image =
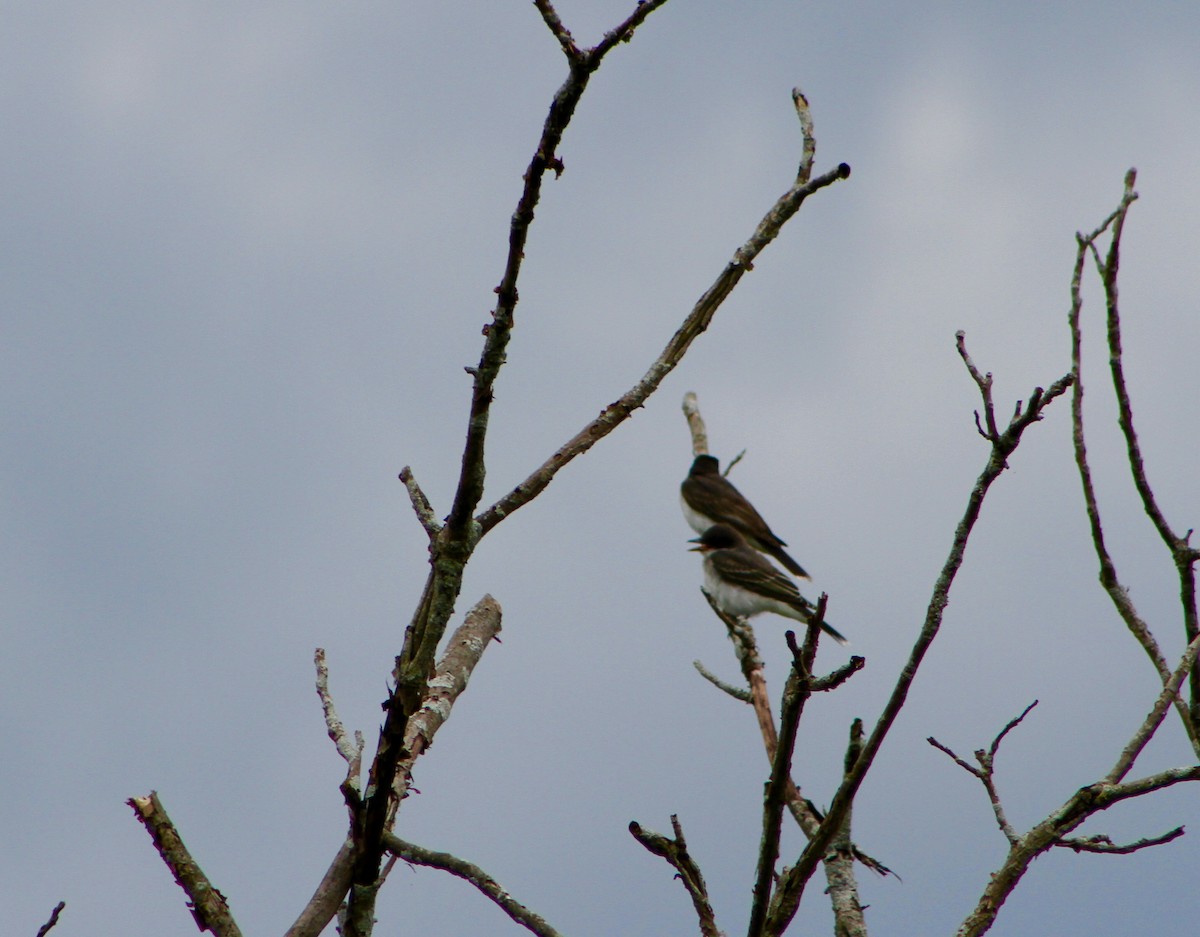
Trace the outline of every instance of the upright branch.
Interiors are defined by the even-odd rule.
[[[671,821],[674,834],[673,838],[645,829],[633,820],[629,825],[630,832],[639,843],[650,852],[663,858],[676,870],[677,876],[689,894],[696,912],[702,937],[725,937],[717,927],[714,914],[701,871],[688,851],[681,825],[676,815],[671,815]]]
[[[746,683],[746,689],[727,685],[713,676],[697,661],[694,665],[705,678],[734,698],[751,703],[755,712],[768,761],[772,768],[772,792],[764,802],[764,830],[751,917],[750,934],[761,931],[774,863],[778,856],[778,810],[784,805],[807,838],[816,835],[823,818],[817,807],[801,794],[790,773],[791,742],[786,745],[787,756],[780,762],[781,742],[770,703],[764,671],[753,628],[748,621],[725,614],[706,590],[702,591],[711,608],[726,627]],[[883,876],[892,872],[884,865],[851,843],[848,821],[843,824],[837,847],[826,855],[824,865],[839,935],[866,934],[853,868],[856,859]],[[794,659],[808,660],[805,698],[809,691],[831,689],[865,666],[864,658],[856,656],[831,676],[817,680],[810,675],[815,651],[815,635],[806,640],[807,658],[798,656],[792,633],[787,632]],[[695,392],[685,394],[682,406],[689,427],[694,455],[708,452],[706,429]],[[799,714],[792,704],[800,698],[796,683],[790,678],[785,688],[783,722],[793,722],[786,732],[794,733]],[[824,611],[810,618],[808,634],[819,633]],[[734,458],[726,468],[726,474],[735,462]]]
[[[1074,445],[1094,547],[1100,564],[1100,582],[1122,619],[1149,658],[1164,683],[1169,677],[1169,668],[1154,635],[1138,613],[1126,589],[1121,583],[1113,560],[1107,548],[1086,449],[1083,419],[1082,344],[1082,276],[1088,255],[1092,255],[1105,293],[1110,371],[1118,407],[1118,421],[1125,439],[1131,475],[1144,509],[1170,553],[1179,581],[1185,638],[1190,642],[1198,633],[1195,568],[1200,552],[1190,545],[1191,529],[1181,536],[1175,533],[1165,516],[1150,485],[1132,415],[1132,406],[1124,371],[1119,306],[1118,279],[1121,239],[1128,211],[1137,198],[1135,170],[1126,173],[1124,192],[1119,206],[1090,235],[1076,234],[1077,251],[1071,284],[1071,307],[1068,320],[1072,341],[1072,368],[1076,379],[1072,405]],[[1190,677],[1190,704],[1180,697],[1175,704],[1194,751],[1200,756],[1200,673],[1193,672]],[[1111,228],[1109,247],[1103,260],[1096,242]]]
[[[775,874],[778,857],[787,782],[791,776],[791,761],[799,725],[805,705],[812,692],[812,671],[821,624],[824,620],[828,597],[822,592],[810,619],[803,648],[797,647],[793,631],[786,632],[789,646],[792,651],[792,662],[781,702],[779,735],[764,796],[762,830],[748,932],[751,937],[757,937],[762,931]]]
[[[988,491],[1007,466],[1007,459],[1018,446],[1025,430],[1041,419],[1044,409],[1072,383],[1070,373],[1056,381],[1047,389],[1035,388],[1025,405],[1018,402],[1005,429],[1001,431],[994,411],[990,377],[980,373],[967,353],[964,333],[958,332],[956,338],[959,354],[980,391],[985,422],[976,417],[977,428],[990,445],[988,459],[969,496],[965,512],[956,529],[950,552],[936,581],[923,625],[904,668],[856,763],[847,773],[833,799],[825,821],[794,864],[782,877],[771,906],[764,933],[770,935],[781,935],[794,916],[808,881],[835,837],[865,776],[904,704],[909,690],[924,657],[940,627],[952,584],[963,560],[967,544]]]
[[[352,825],[355,850],[354,884],[368,889],[377,879],[383,854],[382,836],[394,811],[393,791],[408,720],[420,707],[437,650],[460,592],[464,569],[483,531],[472,516],[482,496],[485,478],[485,444],[495,381],[505,361],[518,299],[518,284],[528,233],[540,197],[544,176],[549,170],[560,176],[564,169],[558,146],[593,73],[617,42],[628,41],[637,27],[666,0],[645,0],[595,47],[580,52],[548,0],[539,0],[537,7],[568,58],[568,75],[554,96],[535,151],[523,177],[523,188],[510,223],[509,248],[491,320],[484,328],[484,345],[477,366],[467,369],[473,380],[467,430],[457,488],[444,528],[432,523],[432,510],[417,487],[405,479],[415,508],[430,537],[431,570],[394,670],[395,688],[384,705],[385,715],[377,751],[370,773],[369,791]],[[352,920],[370,920],[370,913],[350,915]]]

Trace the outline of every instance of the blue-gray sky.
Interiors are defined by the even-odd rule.
[[[461,610],[489,591],[504,607],[504,644],[493,646],[418,774],[399,832],[477,862],[564,932],[587,937],[695,932],[690,904],[664,864],[631,841],[629,819],[663,831],[678,812],[727,930],[744,928],[766,766],[751,714],[701,681],[690,662],[737,674],[723,630],[704,605],[676,493],[691,456],[679,400],[695,389],[718,457],[749,451],[733,477],[793,547],[868,669],[805,716],[795,773],[818,804],[831,796],[850,719],[874,720],[915,634],[986,447],[972,425],[977,396],[952,347],[960,327],[1004,408],[1069,370],[1066,316],[1075,231],[1095,226],[1117,203],[1128,166],[1140,172],[1121,274],[1128,370],[1151,478],[1177,527],[1197,526],[1195,462],[1200,114],[1200,11],[1194,4],[722,3],[673,0],[597,73],[561,148],[567,173],[547,184],[527,252],[516,331],[492,413],[487,498],[501,495],[636,379],[796,170],[800,140],[789,91],[800,84],[814,106],[818,172],[846,160],[854,176],[808,202],[647,407],[486,539],[469,570]],[[0,902],[7,931],[32,934],[60,898],[69,903],[57,933],[191,934],[182,896],[123,801],[155,788],[248,934],[282,932],[311,892],[345,832],[341,771],[313,693],[312,648],[326,647],[342,720],[374,737],[388,673],[425,574],[425,544],[396,474],[409,463],[441,514],[453,493],[470,385],[523,171],[565,62],[531,4],[112,3],[14,6],[0,31],[2,408],[3,611]],[[905,882],[861,876],[869,923],[881,934],[953,933],[1006,851],[981,787],[923,741],[929,734],[967,754],[1036,697],[1042,703],[1003,747],[998,778],[1013,824],[1024,829],[1107,769],[1152,702],[1156,678],[1097,588],[1063,400],[1031,431],[986,506],[938,641],[855,809],[856,838]],[[1079,935],[1172,932],[1196,915],[1197,833],[1128,859],[1053,853],[1038,860],[993,933]],[[1183,646],[1170,564],[1131,494],[1105,381],[1099,298],[1093,284],[1085,311],[1091,447],[1118,567],[1170,656]],[[451,936],[521,932],[459,880],[398,866],[379,906],[384,930]],[[1194,789],[1115,809],[1084,829],[1127,841],[1200,820]],[[631,8],[615,0],[558,5],[579,41],[590,44]],[[1189,761],[1180,731],[1170,723],[1136,768],[1140,774]],[[776,691],[786,670],[781,621],[758,626]],[[814,888],[800,918],[822,933],[830,913]]]

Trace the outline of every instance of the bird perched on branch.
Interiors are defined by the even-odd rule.
[[[700,537],[688,542],[698,544],[691,550],[703,553],[705,587],[717,606],[728,615],[747,618],[763,612],[772,612],[807,624],[815,610],[813,604],[803,597],[793,581],[750,547],[738,531],[725,524],[711,525]],[[821,628],[840,644],[848,644],[847,639],[831,626],[822,621]]]
[[[696,456],[688,475],[681,486],[681,504],[685,518],[694,531],[702,535],[715,524],[724,524],[734,529],[752,547],[771,556],[795,576],[805,579],[810,578],[804,569],[783,549],[787,544],[772,531],[750,502],[719,471],[719,462],[714,456],[704,454]]]

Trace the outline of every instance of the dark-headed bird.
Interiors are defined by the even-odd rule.
[[[710,455],[697,455],[681,488],[681,504],[685,518],[694,531],[702,535],[715,524],[723,524],[735,529],[750,546],[771,556],[795,576],[805,579],[810,578],[804,569],[783,549],[787,544],[772,531],[750,502],[720,473],[718,460]]]
[[[699,544],[691,550],[703,553],[705,587],[717,606],[728,615],[747,618],[763,612],[772,612],[805,623],[812,617],[815,606],[802,596],[793,581],[750,547],[738,531],[724,524],[710,526],[700,537],[688,542]],[[849,643],[837,630],[823,622],[821,628],[842,645]]]

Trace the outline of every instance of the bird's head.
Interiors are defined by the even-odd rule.
[[[743,545],[745,541],[737,531],[725,524],[715,524],[708,528],[702,535],[687,542],[698,544],[691,548],[691,552],[710,552],[714,550],[731,548]]]
[[[695,458],[689,473],[691,476],[714,475],[719,475],[719,462],[717,458],[706,454],[695,456]]]

